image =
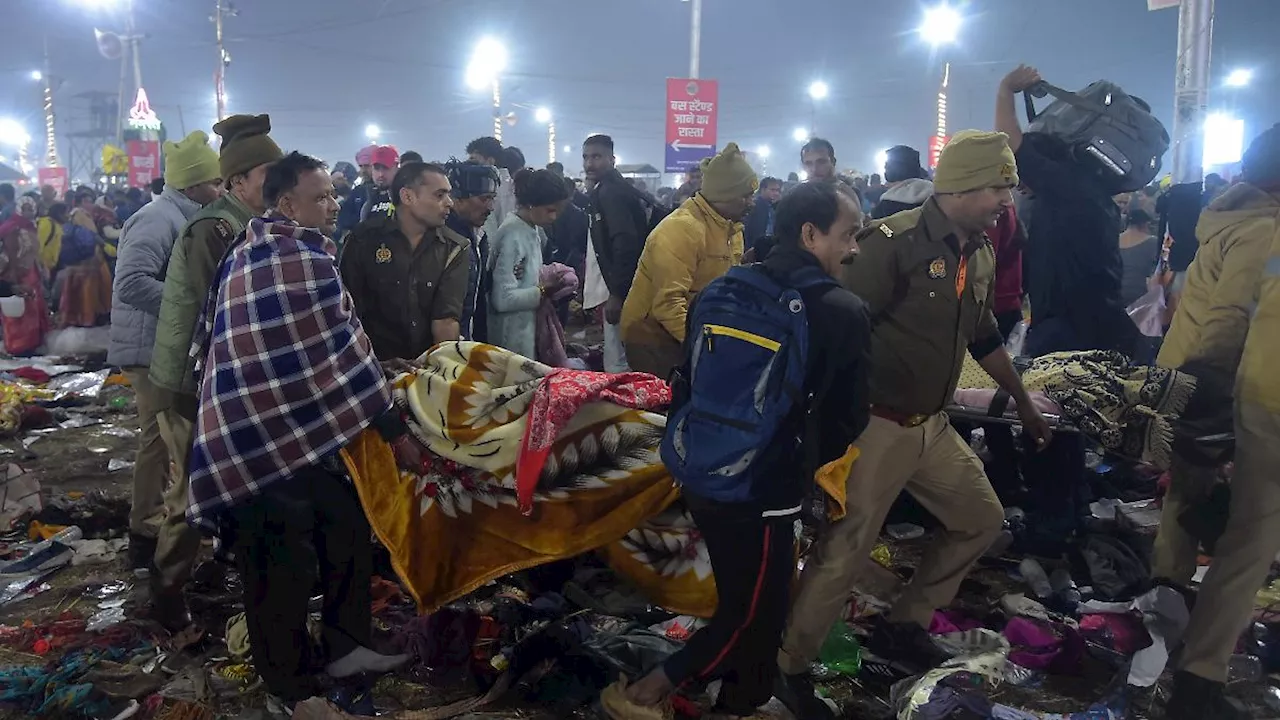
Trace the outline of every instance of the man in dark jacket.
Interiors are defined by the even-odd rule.
[[[590,241],[597,265],[608,291],[608,297],[604,302],[605,370],[611,372],[621,372],[626,370],[625,353],[618,328],[624,300],[629,292],[648,233],[648,219],[642,196],[616,169],[613,139],[605,135],[592,135],[583,144],[584,172],[588,181],[595,184],[591,194],[590,227]],[[589,310],[597,306],[589,296],[584,307]]]
[[[782,183],[780,179],[773,177],[765,177],[761,182],[756,200],[750,213],[744,221],[744,252],[753,249],[760,239],[773,234],[775,225],[775,207],[782,194]]]
[[[347,233],[359,224],[365,204],[368,200],[372,186],[372,154],[377,145],[371,145],[363,148],[356,154],[356,163],[359,168],[358,183],[353,186],[341,206],[335,240],[340,244]]]
[[[453,208],[446,223],[447,227],[470,241],[468,282],[461,320],[461,334],[464,339],[487,342],[487,299],[489,287],[487,269],[489,254],[488,239],[484,228],[495,207],[497,193],[500,182],[496,168],[473,161],[453,161],[446,165],[453,199]]]
[[[562,204],[562,208],[554,224],[547,229],[548,242],[544,252],[544,261],[548,263],[560,263],[573,268],[577,277],[584,278],[590,221],[586,211],[582,210],[573,203],[573,197],[577,187],[571,178],[563,178],[569,195]],[[557,304],[557,312],[563,325],[567,321],[570,298],[566,297]]]
[[[396,172],[401,166],[398,150],[391,146],[379,146],[372,151],[372,175],[373,185],[361,211],[361,223],[371,216],[390,214],[394,204],[391,188]]]
[[[889,149],[886,153],[885,178],[888,184],[882,191],[871,214],[873,219],[882,219],[899,212],[919,207],[933,195],[934,188],[927,171],[921,166],[920,152],[908,146],[900,145]]]
[[[752,489],[753,500],[731,504],[687,493],[683,496],[707,544],[719,593],[718,608],[708,625],[693,635],[683,649],[629,688],[624,681],[607,688],[601,700],[611,718],[659,717],[652,713],[680,684],[724,680],[713,713],[747,718],[773,695],[778,668],[776,655],[787,613],[795,548],[793,525],[811,488],[814,467],[806,467],[805,457],[820,465],[842,457],[869,422],[870,321],[867,307],[851,292],[833,284],[801,289],[809,327],[812,362],[805,375],[804,395],[816,398],[817,430],[812,436],[803,432],[805,408],[800,408],[785,432],[804,436],[805,450],[776,460],[776,471],[757,475],[772,480]],[[854,238],[861,225],[861,210],[851,190],[834,183],[813,183],[798,187],[779,201],[776,219],[778,245],[764,264],[764,271],[783,284],[799,285],[799,279],[818,270],[834,277],[841,272],[841,262],[857,249]],[[777,688],[798,718],[830,717],[830,709],[811,692],[799,700],[789,686]]]
[[[1076,151],[1057,138],[1043,133],[1023,133],[1017,115],[1015,96],[1041,81],[1036,69],[1021,66],[1003,79],[997,99],[996,128],[1008,134],[1022,180],[1032,193],[1029,212],[1022,213],[1028,234],[1026,253],[1032,320],[1026,343],[1026,354],[1037,356],[1060,351],[1089,350],[1114,350],[1133,357],[1143,349],[1142,336],[1128,315],[1121,296],[1122,263],[1117,239],[1121,231],[1120,211],[1090,158],[1077,156]]]

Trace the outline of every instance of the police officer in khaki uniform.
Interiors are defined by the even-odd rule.
[[[196,214],[178,236],[168,265],[149,379],[168,397],[159,411],[160,431],[177,471],[165,500],[166,518],[158,533],[152,580],[152,611],[156,620],[172,629],[182,629],[189,621],[181,591],[190,575],[199,547],[200,533],[186,523],[188,460],[199,398],[189,354],[194,330],[224,253],[245,228],[252,217],[266,213],[262,190],[267,167],[283,157],[283,152],[269,136],[271,119],[266,115],[233,115],[219,122],[212,129],[222,138],[218,162],[228,192]]]
[[[936,608],[949,604],[971,565],[987,550],[1001,529],[1004,513],[977,457],[949,423],[943,409],[952,399],[966,351],[1016,400],[1023,424],[1039,448],[1050,443],[1050,427],[1031,401],[1005,349],[993,314],[995,257],[985,233],[1012,202],[1011,191],[1018,183],[1015,161],[1004,134],[965,131],[956,135],[941,154],[935,179],[935,194],[923,207],[896,214],[863,231],[858,238],[861,253],[849,262],[841,282],[868,304],[872,321],[871,421],[855,445],[860,452],[847,482],[847,516],[831,525],[818,540],[798,583],[779,663],[794,691],[846,602],[892,503],[905,487],[943,524],[896,607],[868,645],[874,653],[900,661],[931,666],[942,659],[926,632]]]

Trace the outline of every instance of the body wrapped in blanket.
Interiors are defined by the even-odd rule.
[[[1107,351],[1077,351],[1052,354],[1033,359],[1022,372],[1023,383],[1042,412],[1059,415],[1062,422],[1070,423],[1108,452],[1133,460],[1148,463],[1166,470],[1171,462],[1175,426],[1196,389],[1195,378],[1184,373],[1154,366],[1134,364],[1119,353]],[[986,412],[997,393],[997,384],[974,360],[966,357],[954,399],[955,405]]]
[[[428,464],[418,472],[398,471],[390,449],[376,433],[365,432],[343,452],[373,529],[390,553],[395,568],[422,610],[432,611],[502,575],[599,549],[614,568],[657,603],[682,613],[709,615],[717,602],[705,549],[679,501],[679,493],[657,455],[666,418],[657,412],[670,402],[670,389],[659,379],[643,374],[612,375],[555,369],[491,345],[461,342],[439,345],[421,359],[423,369],[395,381],[396,402],[407,410],[413,435],[427,450]]]
[[[439,345],[421,358],[422,369],[395,381],[395,401],[407,412],[411,431],[427,451],[428,464],[416,473],[397,469],[392,452],[376,432],[364,432],[343,453],[374,531],[389,551],[395,568],[422,610],[432,611],[505,574],[594,551],[653,602],[677,612],[709,617],[717,602],[707,551],[658,454],[670,389],[655,377],[637,373],[615,375],[555,369],[489,344],[462,342]],[[1129,364],[1120,356],[1107,353],[1071,353],[1037,359],[1023,374],[1025,384],[1107,449],[1160,464],[1168,461],[1170,429],[1195,384],[1184,374]],[[843,514],[845,480],[858,454],[855,448],[816,474],[833,518]],[[962,388],[994,388],[994,382],[975,365],[962,373]]]

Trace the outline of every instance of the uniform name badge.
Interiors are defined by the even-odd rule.
[[[392,259],[392,251],[384,244],[380,245],[378,249],[375,252],[375,261],[380,264],[384,264],[389,263]]]
[[[928,269],[928,275],[930,279],[944,279],[947,275],[946,260],[942,257],[938,257],[930,262]]]

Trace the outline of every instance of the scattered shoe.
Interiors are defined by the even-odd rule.
[[[192,618],[181,590],[164,589],[153,587],[147,617],[156,622],[170,632],[176,634],[192,625]]]
[[[637,704],[628,699],[626,695],[628,683],[624,676],[606,688],[601,695],[601,704],[607,715],[614,720],[673,720],[674,712],[669,702],[665,702],[654,706],[645,706]]]
[[[74,550],[69,546],[56,542],[52,542],[46,547],[20,559],[9,562],[0,567],[0,577],[16,577],[34,575],[64,566],[70,563],[74,555]]]
[[[951,656],[935,644],[928,632],[917,624],[909,622],[905,623],[883,622],[877,625],[867,644],[868,649],[874,654],[889,661],[901,664],[918,672],[934,668],[949,660]]]
[[[365,673],[382,674],[394,671],[409,662],[410,656],[405,654],[395,655],[383,655],[363,646],[358,646],[355,650],[327,665],[325,671],[329,676],[338,679],[350,677]]]
[[[131,569],[137,577],[146,577],[150,575],[154,563],[154,559],[157,546],[157,538],[130,533],[128,537],[128,557]]]
[[[194,586],[200,587],[225,589],[227,576],[227,565],[217,560],[208,560],[197,565],[193,571],[191,581]]]
[[[326,694],[326,699],[343,712],[358,717],[375,717],[377,713],[370,688],[360,688],[338,687]]]
[[[1171,720],[1245,720],[1253,716],[1226,696],[1224,684],[1206,679],[1185,671],[1178,671],[1174,676],[1172,693],[1166,707],[1166,719]]]
[[[811,680],[807,675],[790,675],[779,673],[774,685],[774,695],[794,716],[808,720],[835,720],[838,716],[827,703],[817,695]]]

